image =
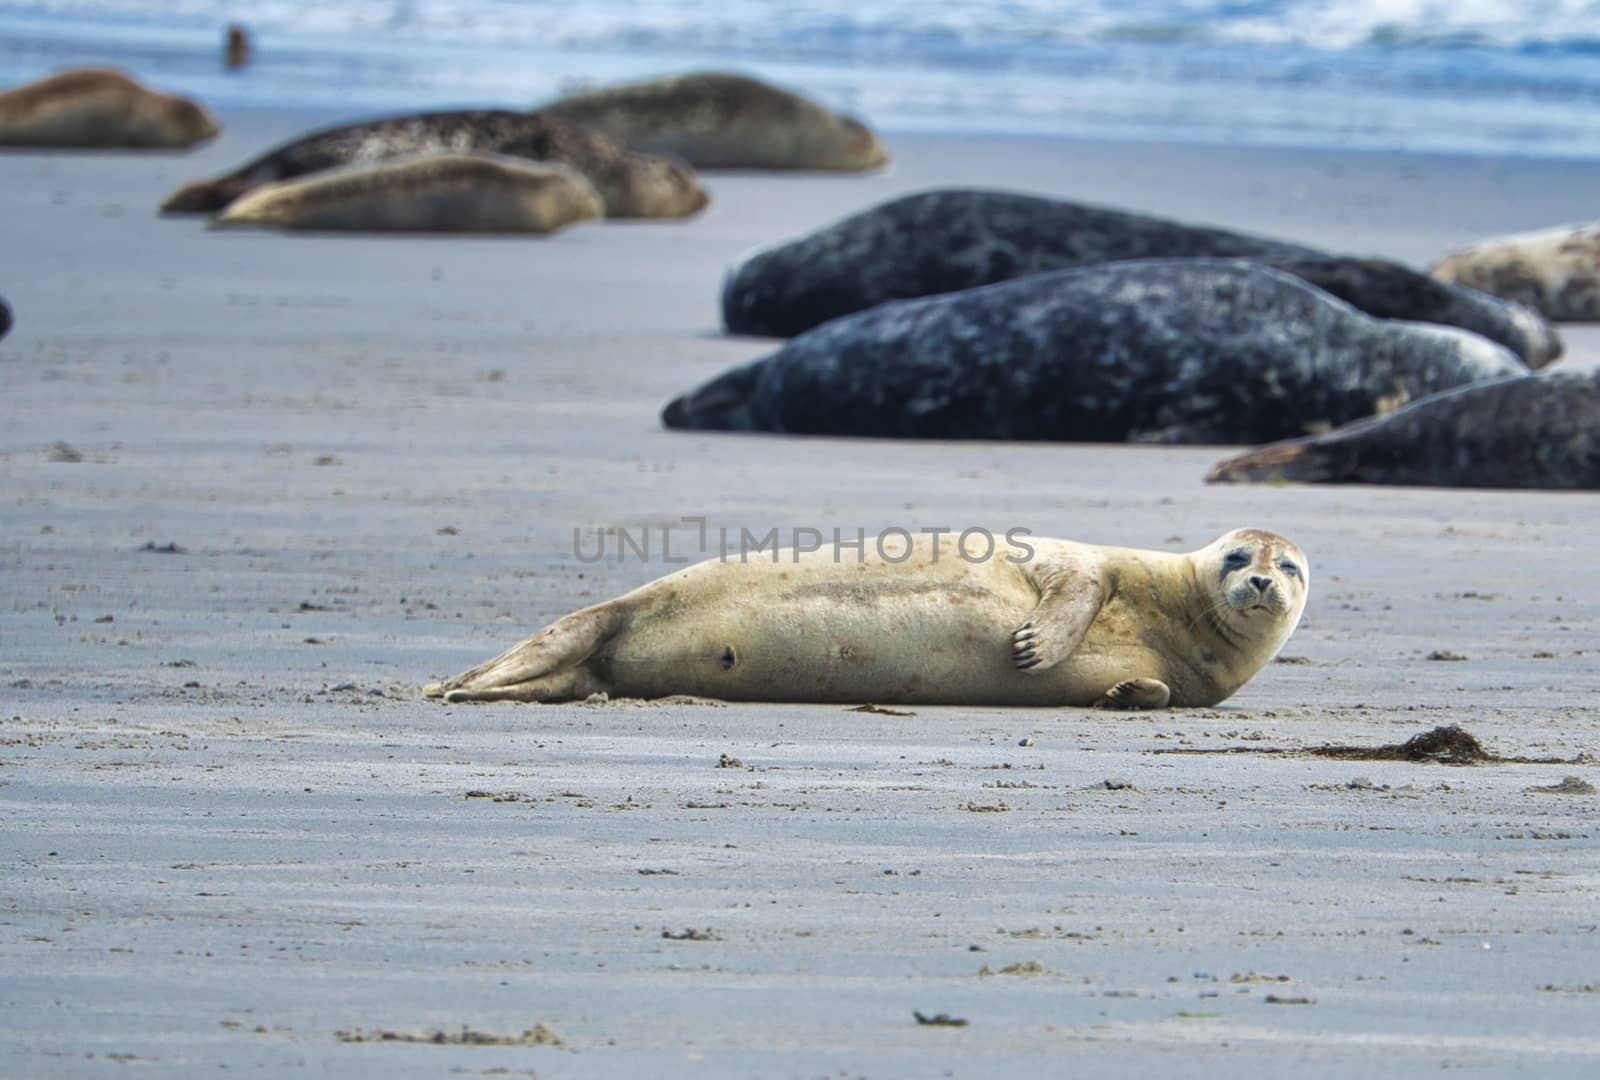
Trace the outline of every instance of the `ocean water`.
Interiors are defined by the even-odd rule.
[[[1086,0],[1076,3],[1039,0],[724,0],[283,0],[0,0],[0,83],[14,83],[74,64],[115,64],[155,84],[221,104],[319,107],[359,114],[469,104],[529,107],[573,87],[693,69],[735,69],[800,88],[883,129],[1562,157],[1600,159],[1600,3],[1557,0]],[[249,28],[255,43],[254,63],[230,74],[220,65],[223,28],[234,20]]]

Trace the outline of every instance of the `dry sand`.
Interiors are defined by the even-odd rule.
[[[732,258],[899,192],[937,183],[997,185],[1095,200],[1421,262],[1479,236],[1592,215],[1600,165],[901,136],[894,171],[871,178],[713,176],[714,209],[694,223],[581,226],[547,240],[246,235],[153,215],[161,197],[323,117],[233,113],[222,141],[188,157],[4,154],[0,166],[8,217],[0,286],[18,320],[0,351],[3,609],[0,630],[0,1075],[34,1077],[150,1074],[663,1076],[1410,1075],[1446,1067],[1480,1075],[1593,1076],[1600,1065],[1600,796],[1542,790],[1573,774],[1600,783],[1599,501],[1595,495],[1203,486],[1209,449],[854,442],[670,435],[655,420],[669,396],[770,346],[717,336],[717,285]],[[907,718],[804,705],[445,707],[419,699],[418,686],[481,660],[559,613],[661,574],[663,564],[575,559],[573,528],[671,526],[688,514],[736,529],[1016,526],[1098,542],[1187,549],[1247,522],[1285,531],[1311,554],[1314,597],[1289,653],[1221,709],[1121,717],[1081,711],[923,708]],[[1389,743],[1453,722],[1498,753],[1564,761],[1470,767],[1189,751]],[[461,1031],[518,1038],[543,1023],[562,1045],[485,1045]],[[1571,332],[1574,365],[1600,359],[1600,337]],[[372,1039],[381,1032],[451,1035],[441,1044]],[[967,1020],[961,1027],[918,1025],[912,1011]]]

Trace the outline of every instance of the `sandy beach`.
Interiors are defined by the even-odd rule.
[[[665,400],[773,344],[719,335],[718,283],[737,257],[907,190],[977,184],[1083,199],[1422,264],[1478,237],[1592,217],[1600,164],[887,134],[896,165],[874,177],[708,175],[713,207],[693,222],[583,225],[547,239],[311,236],[215,231],[153,209],[180,182],[219,172],[331,115],[223,110],[224,136],[189,156],[0,153],[0,190],[10,208],[0,284],[17,324],[0,346],[0,571],[0,1075],[530,1076],[1405,1076],[1446,1068],[1477,1076],[1590,1077],[1600,1068],[1600,798],[1563,778],[1600,784],[1600,499],[1589,494],[1203,485],[1222,449],[851,441],[670,434],[656,420]],[[926,708],[898,717],[823,706],[641,704],[442,707],[418,689],[494,654],[556,616],[666,573],[658,557],[583,561],[598,528],[694,533],[686,517],[735,530],[985,528],[1179,551],[1247,523],[1294,537],[1312,560],[1312,601],[1284,656],[1220,708],[1118,716],[1082,710]],[[1452,723],[1509,761],[1466,767],[1306,755],[1326,743],[1377,747]],[[1570,368],[1600,365],[1600,331],[1566,327]],[[474,1045],[463,1030],[532,1044]]]

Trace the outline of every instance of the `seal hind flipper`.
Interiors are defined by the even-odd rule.
[[[1102,697],[1093,704],[1092,708],[1117,709],[1158,709],[1167,707],[1171,697],[1170,689],[1165,682],[1152,678],[1142,677],[1120,682],[1108,689]]]
[[[624,612],[619,601],[610,601],[569,614],[498,656],[451,679],[423,687],[424,695],[453,701],[523,700],[528,701],[571,697],[582,685],[583,695],[607,689],[602,682],[582,665],[617,632]]]
[[[445,692],[441,695],[446,703],[481,703],[504,701],[541,703],[546,702],[581,700],[595,693],[608,691],[610,687],[585,667],[581,666],[562,670],[552,675],[480,689],[458,689]]]
[[[756,429],[750,410],[758,370],[755,363],[729,371],[699,388],[674,399],[665,406],[661,415],[662,422],[667,428],[735,431]]]
[[[1104,602],[1106,591],[1098,576],[1081,567],[1057,567],[1046,570],[1040,577],[1028,573],[1039,589],[1039,601],[1027,619],[1012,635],[1012,655],[1014,666],[1025,673],[1041,673],[1064,660],[1079,647]]]
[[[1251,481],[1286,482],[1292,479],[1311,482],[1326,481],[1331,478],[1331,471],[1308,455],[1306,451],[1316,443],[1314,436],[1275,443],[1249,451],[1214,465],[1208,472],[1205,479],[1207,483],[1225,483]]]
[[[209,180],[200,180],[186,183],[167,197],[160,206],[160,214],[206,213],[223,209],[249,187],[248,181],[241,175],[235,174]]]

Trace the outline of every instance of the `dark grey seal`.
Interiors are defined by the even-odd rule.
[[[1351,424],[1322,436],[1277,443],[1217,464],[1206,478],[1211,482],[1291,481],[1342,484],[1393,484],[1426,486],[1576,490],[1600,490],[1600,372],[1529,375],[1492,381],[1426,396],[1389,415]]]
[[[540,108],[540,113],[597,130],[636,150],[678,156],[699,169],[728,169],[863,171],[884,167],[890,156],[864,124],[795,94],[742,75],[705,72],[577,93]]]
[[[586,177],[605,201],[607,217],[683,217],[702,209],[708,200],[691,168],[681,163],[631,152],[602,134],[546,117],[503,110],[461,110],[392,117],[329,128],[283,144],[223,176],[187,184],[171,195],[160,208],[166,213],[218,211],[244,193],[262,185],[348,165],[373,164],[426,153],[489,153],[569,166]]]
[[[0,299],[0,340],[5,337],[13,325],[12,313],[7,303],[2,299]]]
[[[830,319],[889,301],[956,291],[1038,273],[1127,259],[1194,257],[1248,258],[1292,273],[1376,317],[1445,324],[1471,330],[1507,346],[1532,367],[1541,367],[1562,354],[1560,338],[1545,320],[1530,309],[1381,260],[1338,256],[1272,239],[1071,202],[997,191],[946,189],[910,195],[874,207],[797,240],[756,253],[728,274],[722,293],[723,321],[730,332],[788,338]]]
[[[662,418],[668,427],[826,435],[1033,440],[1258,443],[1321,430],[1392,408],[1440,389],[1527,370],[1509,351],[1475,334],[1438,326],[1372,319],[1291,275],[1244,261],[1186,259],[1123,262],[1039,275],[959,293],[890,303],[827,323],[788,342],[778,352],[727,373],[668,405]]]

